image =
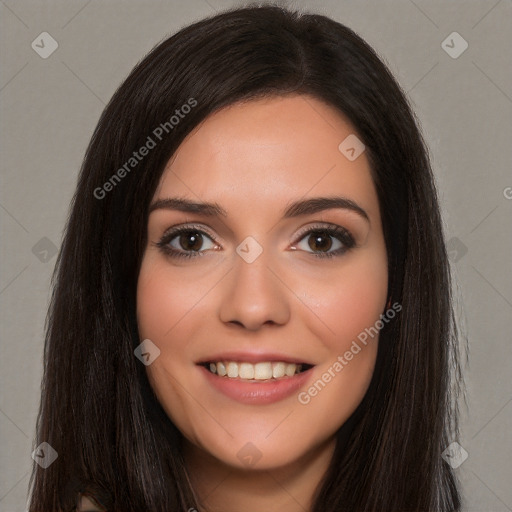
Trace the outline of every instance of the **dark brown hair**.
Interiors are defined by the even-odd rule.
[[[181,450],[181,436],[152,393],[144,368],[132,353],[139,341],[135,313],[136,282],[146,243],[148,207],[165,166],[184,138],[211,113],[234,102],[292,94],[308,94],[327,103],[349,119],[365,145],[378,195],[389,262],[389,297],[403,306],[399,315],[381,329],[376,368],[367,394],[350,421],[350,429],[340,428],[338,446],[315,497],[313,512],[459,511],[461,501],[452,470],[440,456],[457,431],[457,408],[449,391],[460,382],[455,325],[452,313],[449,270],[435,186],[426,149],[410,106],[391,73],[368,44],[351,30],[327,17],[266,5],[230,10],[188,26],[154,48],[131,72],[103,112],[86,153],[53,280],[53,293],[47,322],[42,393],[35,446],[46,440],[58,453],[58,459],[45,470],[34,464],[29,512],[68,511],[74,508],[78,492],[90,492],[111,511],[185,512],[193,507],[201,510],[187,476]],[[112,179],[154,131],[192,99],[195,103],[136,166],[117,180]]]

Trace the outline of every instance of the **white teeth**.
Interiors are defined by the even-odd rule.
[[[254,364],[243,362],[221,361],[216,363],[211,362],[208,366],[211,372],[222,377],[226,376],[229,378],[237,378],[251,380],[263,380],[276,379],[284,377],[291,377],[301,372],[302,365],[293,363],[279,362],[261,362]]]
[[[256,363],[254,366],[254,378],[258,380],[266,380],[272,378],[272,364],[269,362],[259,362],[261,363]]]
[[[227,371],[225,365],[221,362],[219,362],[216,364],[217,372],[220,376],[225,376],[227,375]]]
[[[295,374],[297,365],[295,364],[287,364],[285,371],[285,374],[288,376],[292,376]]]
[[[255,378],[255,368],[252,364],[248,363],[242,363],[239,365],[239,369],[238,374],[240,378],[245,379],[251,379]]]
[[[227,376],[233,378],[234,378],[238,377],[239,369],[238,364],[234,362],[229,362],[227,365]]]
[[[286,364],[284,363],[278,362],[280,363],[274,363],[272,368],[273,378],[279,378],[284,376],[285,374]]]

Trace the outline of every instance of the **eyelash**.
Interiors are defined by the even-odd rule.
[[[309,227],[298,235],[294,245],[300,242],[308,235],[319,233],[335,238],[343,244],[343,247],[337,249],[331,252],[316,252],[309,253],[316,257],[321,258],[331,258],[336,256],[340,256],[356,246],[355,240],[348,230],[336,225],[320,225],[318,226]],[[170,229],[158,242],[154,244],[168,256],[172,258],[192,258],[204,256],[205,251],[193,251],[177,250],[169,246],[170,242],[182,234],[189,233],[196,233],[207,236],[215,243],[217,243],[213,235],[208,233],[202,227],[191,225]]]

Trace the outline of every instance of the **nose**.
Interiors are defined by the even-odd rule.
[[[256,261],[249,263],[238,257],[235,262],[234,267],[227,277],[228,281],[225,285],[219,314],[221,321],[227,324],[237,324],[251,331],[256,331],[265,325],[283,325],[288,322],[290,315],[290,293],[282,282],[276,275],[276,271],[270,268],[263,253]]]

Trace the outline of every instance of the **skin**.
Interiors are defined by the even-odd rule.
[[[92,500],[85,496],[81,496],[80,499],[77,509],[78,512],[101,512],[104,510],[103,509],[97,506]]]
[[[313,494],[333,454],[335,434],[360,403],[371,381],[377,353],[378,337],[373,338],[307,405],[299,402],[296,394],[270,405],[241,404],[212,388],[195,362],[212,354],[233,350],[283,353],[314,364],[306,389],[323,376],[365,328],[373,326],[385,309],[388,283],[386,250],[377,196],[365,152],[351,162],[337,147],[355,129],[338,111],[311,96],[297,95],[254,100],[229,106],[208,117],[184,140],[164,171],[152,202],[172,196],[219,204],[227,216],[210,216],[163,208],[151,211],[148,223],[148,242],[138,279],[137,312],[140,339],[150,339],[162,352],[146,369],[150,383],[167,414],[185,436],[185,459],[194,487],[207,510],[237,511],[309,511]],[[156,245],[171,227],[189,223],[206,231],[200,257],[172,258]],[[283,210],[295,200],[343,195],[365,210],[368,220],[350,209],[334,208],[284,219]],[[355,246],[330,258],[315,255],[323,250],[334,251],[343,244],[325,234],[320,251],[308,229],[328,224],[348,229],[355,241]],[[248,235],[254,238],[264,250],[256,260],[247,264],[235,250]],[[247,442],[254,444],[261,458],[250,467],[236,455]],[[185,251],[178,235],[170,242],[175,249]]]

